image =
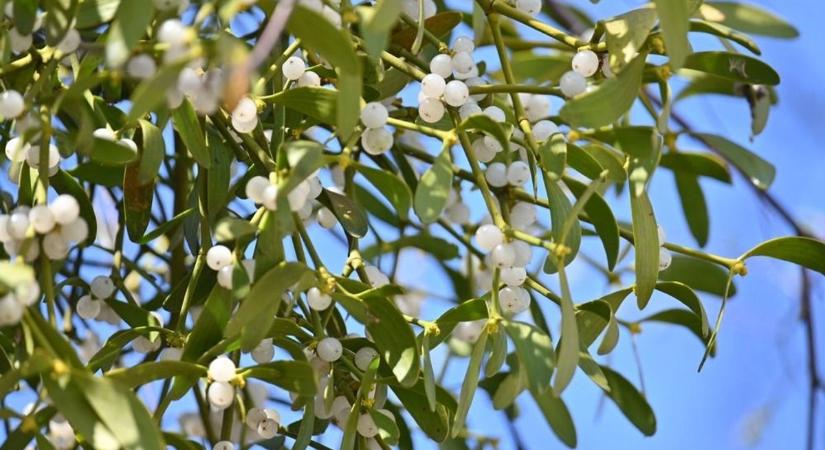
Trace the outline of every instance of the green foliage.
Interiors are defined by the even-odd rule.
[[[177,10],[177,2],[102,0],[12,0],[3,21],[0,73],[4,180],[0,220],[0,399],[9,425],[3,448],[56,448],[58,439],[87,448],[198,449],[248,437],[264,448],[324,449],[318,438],[334,425],[343,431],[340,449],[411,448],[416,431],[446,448],[479,448],[500,438],[475,429],[484,394],[505,420],[515,421],[524,398],[532,398],[553,433],[570,448],[579,438],[563,392],[580,370],[647,437],[657,430],[653,404],[605,358],[651,321],[693,333],[712,357],[725,304],[753,257],[773,258],[825,274],[825,243],[807,236],[781,237],[762,242],[735,259],[707,252],[713,213],[704,190],[706,178],[732,185],[740,174],[764,196],[777,176],[773,165],[737,138],[694,128],[676,112],[685,98],[720,93],[747,105],[752,140],[766,128],[780,80],[751,35],[792,39],[798,30],[774,14],[747,3],[659,0],[612,17],[592,17],[562,1],[555,4],[595,31],[588,42],[559,14],[533,16],[503,1],[479,0],[456,11],[409,10],[404,2],[296,2],[201,1]],[[650,191],[661,170],[672,173],[685,220],[699,249],[661,239]],[[611,287],[596,299],[582,299],[567,273],[574,262],[586,264]],[[295,423],[250,422],[273,398],[304,415]],[[438,81],[421,83],[434,61],[447,62],[444,94],[411,102],[420,91],[440,90]],[[42,408],[27,413],[5,399],[15,390],[37,392]],[[714,327],[706,314],[706,293],[724,300]],[[693,52],[694,34],[711,35],[720,45]],[[470,46],[494,48],[498,57],[475,61]],[[583,85],[565,85],[573,57]],[[420,317],[423,298],[439,309],[431,318]],[[209,408],[223,408],[219,427],[209,421]],[[470,25],[475,35],[458,41],[459,24]],[[564,105],[550,113],[548,96],[563,98]],[[442,379],[447,362],[461,381]],[[421,275],[412,280],[402,270],[415,265]],[[60,435],[57,414],[69,421]],[[191,405],[193,413],[171,417]]]

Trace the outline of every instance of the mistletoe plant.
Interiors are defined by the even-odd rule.
[[[825,243],[801,235],[770,240],[735,258],[701,251],[708,238],[708,214],[699,179],[712,178],[730,184],[734,172],[763,195],[775,176],[771,164],[725,137],[692,129],[673,109],[684,97],[712,94],[740,97],[750,105],[753,136],[765,127],[780,76],[757,56],[760,48],[745,32],[793,38],[796,29],[761,9],[741,3],[661,0],[594,22],[574,7],[536,0],[480,0],[449,7],[441,1],[203,0],[1,0],[0,112],[5,156],[0,237],[4,248],[0,271],[0,416],[6,425],[2,449],[43,448],[150,449],[323,447],[328,431],[340,428],[342,449],[413,448],[412,435],[461,448],[495,445],[500,437],[470,431],[467,419],[474,397],[484,394],[513,421],[519,401],[535,401],[553,432],[571,448],[578,438],[562,394],[579,369],[647,436],[657,429],[653,410],[636,387],[599,357],[613,351],[623,331],[637,334],[643,321],[659,321],[686,328],[703,340],[706,356],[714,354],[725,301],[750,257],[773,257],[825,273]],[[672,172],[697,248],[667,241],[648,196],[651,179],[661,170]],[[611,290],[599,299],[577,303],[566,270],[579,259],[606,275]],[[452,283],[433,293],[431,274],[409,280],[397,269],[412,247]],[[696,291],[723,298],[722,308],[713,327]],[[677,302],[641,320],[621,320],[621,310],[644,309],[655,303]],[[693,52],[689,38],[702,33],[717,39],[720,50]],[[454,386],[443,379],[447,361],[462,361],[467,374]],[[544,315],[558,310],[559,328]],[[674,95],[671,78],[685,88]],[[710,152],[685,150],[700,143]],[[590,239],[600,247],[581,248]]]

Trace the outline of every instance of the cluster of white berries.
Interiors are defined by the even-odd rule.
[[[235,377],[236,365],[232,360],[225,356],[219,356],[212,361],[208,367],[207,375],[211,382],[208,387],[207,392],[207,399],[214,410],[223,410],[230,406],[233,402],[235,397],[235,387],[229,382]]]
[[[24,245],[30,229],[42,237],[42,251],[50,260],[58,260],[63,259],[69,254],[70,244],[80,242],[86,239],[88,234],[88,226],[84,219],[79,216],[79,205],[75,198],[65,193],[57,197],[47,205],[37,205],[33,207],[19,206],[8,215],[4,214],[0,215],[0,238],[7,254],[15,255],[22,251],[25,260],[29,262],[34,261],[40,254],[41,247],[35,240]]]
[[[34,304],[39,300],[41,292],[37,279],[33,279],[20,281],[16,286],[11,287],[10,291],[0,299],[0,327],[18,324],[21,319],[25,308]]]
[[[424,122],[435,123],[442,119],[446,111],[445,104],[459,109],[459,114],[463,117],[482,111],[476,102],[485,96],[470,96],[469,86],[485,84],[479,76],[478,68],[474,61],[473,54],[475,47],[473,40],[462,35],[454,43],[451,50],[452,55],[446,54],[438,54],[429,63],[430,72],[422,79],[418,96],[419,105],[418,110],[419,116]],[[450,77],[454,78],[447,82]]]
[[[530,304],[530,297],[528,291],[520,286],[527,280],[526,268],[532,257],[532,250],[529,245],[521,241],[506,242],[504,234],[497,226],[490,224],[481,225],[476,231],[475,238],[479,248],[487,252],[488,263],[499,270],[500,280],[505,286],[500,288],[494,285],[492,289],[498,289],[499,302],[503,312],[515,315],[528,309]]]
[[[312,211],[313,204],[313,200],[319,196],[323,190],[323,186],[320,180],[316,174],[302,181],[287,194],[287,200],[291,211],[296,212],[303,218],[309,217]],[[247,197],[257,204],[263,205],[267,209],[274,212],[277,208],[279,189],[276,183],[270,179],[262,176],[254,176],[246,183],[245,192]]]
[[[662,271],[667,269],[671,265],[672,259],[672,255],[670,251],[663,247],[666,242],[666,235],[662,227],[658,225],[657,231],[660,248],[659,253],[659,270]]]
[[[360,119],[366,129],[361,136],[362,149],[372,155],[379,155],[384,153],[390,149],[394,142],[393,134],[385,127],[389,117],[389,113],[385,105],[379,102],[370,102],[365,105],[360,114]]]
[[[258,115],[257,106],[254,100],[249,97],[244,97],[239,102],[231,114],[231,122],[234,129],[240,133],[250,133],[257,127],[258,121]]]
[[[247,426],[258,434],[262,439],[270,439],[276,436],[280,426],[280,415],[276,410],[268,408],[261,408],[255,407],[250,409],[247,413],[245,422]]]
[[[9,140],[6,144],[5,149],[5,153],[8,159],[14,163],[21,163],[25,161],[32,169],[39,170],[41,166],[41,153],[39,145],[31,145],[23,140],[21,137],[16,137]],[[61,160],[61,156],[56,146],[50,143],[47,155],[47,160],[45,164],[50,177],[54,175],[58,172]]]
[[[32,47],[33,41],[33,34],[41,30],[43,26],[45,13],[37,11],[33,25],[30,33],[26,34],[21,33],[15,25],[11,27],[8,34],[10,46],[13,53],[21,54],[27,51]],[[80,33],[74,28],[69,28],[63,38],[53,47],[62,55],[67,55],[75,52],[82,41]],[[4,15],[14,22],[14,2],[6,2],[4,10]]]
[[[565,72],[560,79],[560,88],[563,94],[567,97],[573,97],[587,91],[587,78],[593,76],[599,69],[600,62],[599,57],[596,53],[590,50],[581,50],[576,53],[572,60],[572,70]],[[611,76],[610,67],[606,58],[602,68],[603,74],[607,77]]]
[[[81,297],[78,301],[76,307],[77,314],[82,318],[88,320],[97,319],[104,309],[105,300],[111,297],[115,292],[116,288],[111,278],[104,276],[96,276],[90,284],[90,293]]]
[[[321,86],[321,80],[319,75],[313,71],[307,70],[306,62],[298,56],[291,56],[282,64],[282,75],[288,80],[294,82],[294,87],[317,87]]]

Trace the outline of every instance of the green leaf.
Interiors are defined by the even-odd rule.
[[[425,233],[421,233],[416,235],[404,236],[394,241],[377,243],[374,245],[366,248],[361,251],[361,256],[367,260],[371,260],[382,254],[398,251],[411,247],[421,249],[429,255],[441,260],[449,260],[457,258],[460,254],[457,246],[447,240],[429,235]]]
[[[552,392],[536,393],[531,391],[534,399],[540,410],[553,431],[560,440],[569,448],[575,448],[577,445],[577,435],[574,422],[566,405],[559,397],[554,396]]]
[[[600,366],[607,380],[610,390],[605,392],[607,396],[612,399],[629,421],[646,436],[652,436],[656,430],[656,419],[652,409],[642,394],[628,381],[620,374],[605,366]]]
[[[188,99],[185,99],[179,108],[173,111],[172,116],[173,123],[184,145],[192,156],[198,163],[202,167],[208,169],[211,167],[211,157],[210,152],[206,145],[206,138],[197,115],[192,105]]]
[[[43,379],[52,400],[76,431],[84,437],[87,442],[95,448],[109,448],[113,445],[126,449],[162,450],[166,448],[160,431],[143,404],[130,389],[104,377],[96,377],[79,369],[74,369],[60,381],[55,375]]]
[[[620,240],[619,227],[614,215],[607,201],[595,191],[584,205],[584,210],[595,228],[604,248],[607,259],[608,267],[611,271],[615,266],[618,258]],[[566,178],[565,183],[571,191],[577,198],[581,198],[587,188],[583,183],[571,178]]]
[[[744,32],[779,38],[795,38],[799,36],[798,30],[791,24],[770,12],[756,5],[736,2],[704,2],[705,8],[709,7],[716,11],[706,17],[710,20],[716,20],[725,25]],[[717,13],[721,13],[721,17]]]
[[[159,128],[150,122],[143,120],[139,120],[139,132],[135,133],[136,141],[140,150],[140,162],[137,180],[140,183],[147,183],[154,180],[158,175],[159,170],[166,153],[165,144]]]
[[[119,166],[134,161],[138,155],[130,148],[117,142],[95,137],[94,142],[92,146],[90,155],[92,160],[105,166]]]
[[[14,28],[22,35],[27,35],[32,33],[36,18],[38,6],[37,2],[34,0],[11,0],[13,7],[12,11],[14,19],[13,22]]]
[[[654,8],[639,8],[604,21],[605,39],[609,56],[609,64],[614,73],[620,72],[638,53],[647,39],[648,35],[655,24],[657,16]]]
[[[561,178],[564,173],[567,161],[567,156],[568,146],[564,134],[560,133],[554,133],[550,138],[541,144],[538,150],[539,159],[539,163],[544,170],[550,175],[550,180],[557,180]]]
[[[548,55],[544,54],[537,54],[530,51],[522,51],[512,54],[511,67],[517,82],[530,81],[538,83],[547,81],[558,82],[563,74],[570,69],[570,57],[565,55],[555,54]]]
[[[150,222],[155,189],[155,183],[153,179],[146,183],[139,182],[139,174],[141,162],[137,162],[127,165],[124,172],[123,187],[123,196],[125,223],[129,238],[134,242],[138,241],[142,237]]]
[[[415,192],[414,205],[415,212],[423,223],[428,224],[436,221],[440,216],[447,204],[449,193],[452,187],[452,163],[449,146],[444,145],[441,152],[432,165],[422,176]]]
[[[196,212],[192,207],[183,211],[168,221],[161,224],[138,240],[137,243],[142,244],[147,244],[160,236],[168,233],[179,225],[192,214]]]
[[[248,351],[256,346],[269,330],[281,301],[281,297],[284,292],[307,277],[312,277],[312,272],[303,265],[296,262],[281,263],[268,271],[254,283],[247,296],[241,303],[236,313],[229,321],[223,333],[226,337],[241,336],[241,349]]]
[[[257,228],[247,220],[240,219],[233,217],[225,217],[219,221],[215,227],[215,238],[217,242],[230,242],[242,239],[248,238],[257,232]]]
[[[508,124],[502,124],[483,114],[474,114],[462,121],[458,128],[465,130],[476,130],[485,132],[497,140],[502,146],[505,152],[510,152],[510,139],[513,127]]]
[[[330,190],[324,189],[317,199],[322,204],[331,210],[348,234],[359,239],[367,235],[368,229],[368,218],[361,208],[353,200],[346,196]]]
[[[699,298],[693,290],[688,286],[682,283],[676,282],[660,282],[656,284],[656,289],[669,295],[679,301],[690,309],[699,320],[701,336],[707,336],[709,332],[709,324],[706,312]]]
[[[358,164],[357,168],[361,173],[395,208],[399,217],[403,220],[407,220],[409,216],[409,210],[412,204],[412,195],[408,186],[395,174],[382,170]]]
[[[288,108],[306,115],[323,123],[335,123],[337,115],[337,108],[336,103],[338,98],[336,92],[330,89],[318,87],[295,87],[297,88],[287,89],[271,96],[267,99],[275,104],[282,105]]]
[[[628,112],[639,93],[645,61],[646,54],[640,54],[628,64],[626,68],[614,77],[607,79],[595,89],[567,101],[561,109],[560,114],[561,118],[572,126],[597,128],[603,126],[609,125]]]
[[[550,209],[552,235],[555,242],[564,244],[570,251],[565,257],[563,262],[565,266],[573,261],[579,249],[581,242],[581,227],[579,221],[574,219],[571,224],[571,228],[565,233],[564,227],[569,218],[574,214],[573,207],[568,197],[561,186],[561,181],[552,181],[545,173],[545,178],[544,182]],[[547,273],[555,273],[558,269],[556,257],[551,254],[546,259],[543,270]],[[566,234],[565,242],[561,242],[562,234]]]
[[[507,336],[502,328],[499,327],[490,333],[489,339],[491,343],[490,348],[491,349],[489,358],[487,360],[484,371],[484,375],[487,377],[493,376],[499,372],[503,366],[508,353],[507,340]]]
[[[424,389],[428,404],[431,412],[435,412],[437,407],[436,396],[436,383],[432,363],[430,352],[429,334],[423,332],[421,351],[423,358],[422,376],[424,385]]]
[[[760,157],[737,144],[721,136],[705,133],[692,133],[691,135],[712,147],[727,160],[729,161],[750,178],[750,181],[759,188],[766,191],[772,183],[775,177],[775,170],[774,166]]]
[[[300,39],[303,47],[318,53],[331,64],[335,67],[338,80],[338,88],[336,104],[336,133],[342,137],[348,137],[358,123],[360,115],[360,100],[362,88],[361,81],[361,67],[360,60],[356,55],[350,34],[345,28],[337,29],[321,15],[307,8],[299,6],[294,9],[287,24],[287,28],[295,37]]]
[[[78,0],[47,0],[44,9],[49,12],[45,16],[44,27],[46,31],[47,44],[54,46],[60,42],[65,36],[74,19],[78,9]]]
[[[116,368],[106,373],[106,377],[130,388],[135,388],[156,380],[166,379],[176,376],[185,376],[193,378],[198,378],[205,377],[207,372],[205,367],[185,361],[166,360],[164,361],[149,361],[127,368]]]
[[[805,237],[791,236],[777,238],[763,242],[745,253],[738,259],[743,260],[756,256],[763,256],[790,262],[815,271],[825,275],[825,243],[816,239]]]
[[[118,7],[114,20],[109,29],[106,40],[106,60],[109,67],[117,67],[125,63],[140,39],[146,32],[147,27],[151,24],[155,9],[151,3],[128,1],[122,1]]]
[[[522,322],[512,321],[504,321],[503,325],[514,345],[519,359],[521,370],[525,371],[531,390],[538,392],[543,392],[549,384],[553,369],[555,357],[551,339],[547,334],[533,326]]]
[[[656,11],[659,17],[665,45],[669,59],[669,64],[673,70],[677,70],[681,68],[686,58],[692,51],[688,38],[690,12],[687,0],[654,0]]]
[[[362,299],[367,306],[367,312],[371,319],[365,324],[386,364],[390,367],[397,380],[402,386],[409,387],[415,385],[420,371],[420,357],[415,335],[397,308],[384,295],[363,295]]]
[[[432,349],[445,340],[460,322],[467,322],[488,318],[488,311],[485,299],[481,298],[466,301],[444,312],[435,322],[441,332],[438,335],[430,337],[430,344]]]
[[[761,51],[756,42],[747,35],[736,31],[726,26],[717,23],[700,20],[692,20],[690,23],[690,31],[700,32],[713,35],[733,41],[741,45],[757,55],[761,55]]]
[[[464,429],[466,418],[476,390],[478,386],[479,373],[485,351],[488,334],[486,325],[478,339],[474,345],[466,373],[461,388],[458,402],[458,406],[455,412],[451,436],[455,437],[459,436]]]
[[[618,323],[615,317],[614,311],[611,308],[609,312],[609,318],[607,324],[607,329],[600,345],[597,350],[598,355],[604,355],[609,353],[614,349],[618,342],[619,336],[619,330]],[[604,302],[610,307],[609,303]]]
[[[558,345],[556,374],[553,382],[553,392],[558,397],[571,381],[579,362],[579,333],[577,324],[576,313],[564,267],[559,263],[559,282],[561,289],[560,303],[562,318],[560,341]]]
[[[112,20],[117,12],[121,0],[87,0],[80,2],[78,10],[76,28],[81,29],[92,28]]]
[[[771,85],[779,85],[780,77],[774,69],[762,61],[746,55],[726,52],[710,51],[691,54],[685,59],[684,68],[711,74],[723,78],[745,83]]]
[[[381,53],[387,46],[389,39],[389,35],[398,19],[403,9],[401,3],[393,0],[380,0],[371,8],[364,7],[356,9],[361,17],[361,35],[364,41],[364,46],[367,53],[375,57],[379,57]]]
[[[376,425],[379,428],[381,436],[385,443],[390,444],[397,444],[399,439],[400,432],[394,418],[391,418],[383,413],[382,411],[371,407],[368,412]]]
[[[653,209],[646,191],[642,191],[639,195],[630,194],[635,255],[636,284],[634,289],[637,299],[638,308],[642,309],[646,306],[654,290],[659,271],[659,248],[657,224]]]
[[[720,297],[724,295],[728,277],[728,271],[716,264],[700,259],[692,257],[680,255],[674,255],[670,267],[660,273],[659,278],[663,281],[676,281],[687,285],[693,289],[698,290],[716,295]],[[729,296],[735,295],[735,287],[732,283],[730,290]]]
[[[297,185],[308,178],[324,165],[323,156],[323,148],[318,142],[303,140],[291,141],[285,144],[284,148],[290,168],[289,174],[285,181],[280,185],[279,195],[285,195],[292,191]]]
[[[641,323],[654,322],[658,322],[666,324],[682,326],[693,334],[706,346],[710,343],[710,334],[703,331],[701,320],[694,314],[689,311],[682,309],[668,309],[656,313],[640,320]],[[708,351],[709,355],[715,355],[715,344]]]
[[[713,154],[695,152],[680,151],[666,153],[661,156],[660,165],[671,170],[676,174],[683,174],[709,177],[725,183],[731,183],[731,176],[727,165],[723,159]]]
[[[272,362],[250,367],[244,371],[245,376],[258,379],[282,388],[297,395],[312,397],[318,392],[318,382],[316,376],[310,364],[305,361],[274,361]]]
[[[79,244],[84,246],[89,245],[95,241],[97,233],[97,222],[94,210],[88,196],[82,186],[77,182],[73,176],[61,169],[55,175],[50,178],[50,183],[58,193],[71,195],[78,201],[80,212],[80,216],[86,222],[88,229],[88,236],[86,240]]]
[[[436,397],[437,401],[435,412],[431,411],[426,396],[422,380],[411,388],[405,388],[400,386],[392,385],[392,389],[398,398],[405,411],[411,416],[426,435],[437,442],[442,442],[448,437],[450,428],[450,419],[456,408],[455,401],[450,394],[440,388],[436,387]]]

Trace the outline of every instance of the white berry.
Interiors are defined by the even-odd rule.
[[[206,260],[208,266],[213,270],[217,271],[226,266],[231,265],[233,259],[231,250],[223,245],[217,245],[212,247],[207,251]]]
[[[587,85],[587,79],[580,74],[572,70],[564,73],[560,80],[560,88],[563,94],[567,97],[573,97],[586,91]]]
[[[517,287],[522,285],[526,281],[527,277],[526,269],[523,267],[506,267],[500,270],[500,277],[502,282],[511,287]]]
[[[466,36],[459,36],[454,42],[452,47],[455,51],[460,52],[471,52],[475,49],[475,45],[473,40]]]
[[[234,399],[235,389],[230,383],[216,381],[210,384],[207,391],[207,395],[209,402],[213,408],[222,410],[230,406]]]
[[[109,277],[103,276],[96,276],[90,284],[90,289],[91,293],[95,298],[100,299],[104,299],[108,298],[114,294],[115,290],[115,286],[113,282]]]
[[[8,90],[0,93],[0,115],[4,118],[15,118],[19,116],[23,113],[25,106],[23,97],[17,90]]]
[[[263,203],[263,195],[264,191],[270,184],[269,180],[262,176],[254,176],[249,179],[245,187],[245,192],[247,197],[253,201],[258,204]]]
[[[377,435],[379,430],[373,419],[369,413],[366,413],[361,415],[358,419],[357,428],[357,432],[362,436],[367,438],[371,438]]]
[[[391,149],[394,142],[393,135],[387,129],[383,128],[370,128],[364,131],[361,137],[362,148],[368,153],[372,155],[380,155]]]
[[[534,124],[532,130],[534,137],[536,141],[544,141],[550,138],[554,134],[559,132],[558,126],[553,122],[549,120],[540,120]]]
[[[572,67],[574,71],[585,77],[589,77],[595,74],[599,68],[599,58],[597,54],[591,50],[581,50],[572,58]]]
[[[51,231],[55,225],[55,217],[47,205],[35,205],[29,212],[29,220],[36,233],[45,234]]]
[[[664,248],[660,248],[659,253],[659,270],[661,271],[665,270],[671,266],[672,260],[672,255],[670,251]]]
[[[491,253],[491,259],[493,264],[500,268],[508,267],[512,266],[515,261],[516,255],[515,249],[508,243],[501,243],[494,247]]]
[[[457,80],[452,80],[446,84],[444,91],[444,101],[449,105],[455,107],[461,106],[467,102],[469,98],[469,90],[467,86],[463,81]]]
[[[438,98],[426,97],[419,104],[418,112],[422,120],[428,123],[435,123],[442,119],[445,113],[445,108],[443,104]]]
[[[366,104],[361,111],[360,118],[365,127],[372,129],[373,128],[382,128],[387,122],[389,116],[387,108],[381,102],[371,102]]]
[[[522,186],[529,180],[531,175],[529,166],[523,161],[515,161],[508,166],[506,175],[508,183],[512,186]]]
[[[235,448],[233,443],[229,441],[219,441],[213,446],[213,450],[234,450]]]
[[[537,15],[541,10],[542,4],[541,0],[516,0],[516,8],[521,11],[530,15],[533,16]]]
[[[84,319],[88,320],[95,319],[100,312],[101,308],[101,301],[93,299],[90,295],[83,295],[78,301],[76,307],[76,311],[79,316]]]
[[[444,78],[449,77],[452,73],[453,68],[452,65],[452,59],[449,55],[445,54],[439,54],[432,58],[429,65],[430,71],[431,73],[436,74]]]
[[[61,194],[48,205],[53,215],[55,220],[58,224],[65,225],[73,222],[79,218],[80,208],[78,201],[73,196],[66,194]]]
[[[52,232],[45,235],[42,242],[43,251],[50,260],[58,260],[63,259],[68,255],[69,251],[68,243],[62,237],[59,232]]]
[[[306,64],[300,57],[292,56],[285,61],[282,68],[282,72],[285,78],[289,80],[297,80],[305,73],[306,69]]]
[[[330,295],[324,293],[316,287],[311,287],[307,292],[307,301],[310,308],[317,311],[321,311],[326,309],[331,305],[332,299]]]
[[[506,116],[503,110],[497,106],[487,106],[482,112],[489,117],[497,122],[505,122]]]
[[[485,251],[490,251],[500,244],[504,241],[504,235],[500,229],[496,226],[491,224],[485,224],[478,228],[475,233],[475,238],[480,248]]]
[[[257,427],[257,432],[262,438],[267,439],[271,439],[277,435],[279,425],[278,422],[270,418],[266,418],[259,423]]]
[[[446,86],[445,78],[435,73],[430,73],[421,80],[421,91],[425,96],[430,97],[438,98],[444,93]]]
[[[363,371],[367,370],[371,362],[379,356],[378,352],[372,347],[368,346],[364,346],[359,349],[356,353],[354,357],[354,362],[357,368]]]
[[[318,342],[316,349],[316,353],[321,360],[328,362],[332,362],[336,361],[341,357],[343,350],[341,343],[338,339],[331,337],[327,337]]]
[[[317,212],[316,217],[320,226],[326,229],[332,229],[336,225],[337,221],[336,217],[329,208],[321,207]]]
[[[465,74],[471,71],[475,64],[471,52],[461,51],[455,54],[452,59],[452,65],[453,71],[459,74]]]
[[[505,164],[500,162],[495,162],[487,166],[485,173],[485,177],[489,185],[495,187],[504,187],[507,183],[507,168]]]
[[[209,364],[207,374],[210,378],[218,382],[228,382],[235,376],[236,366],[232,360],[225,356],[220,356],[216,358]]]
[[[274,354],[275,349],[273,345],[272,338],[264,338],[250,353],[254,361],[259,364],[264,364],[272,361]]]

